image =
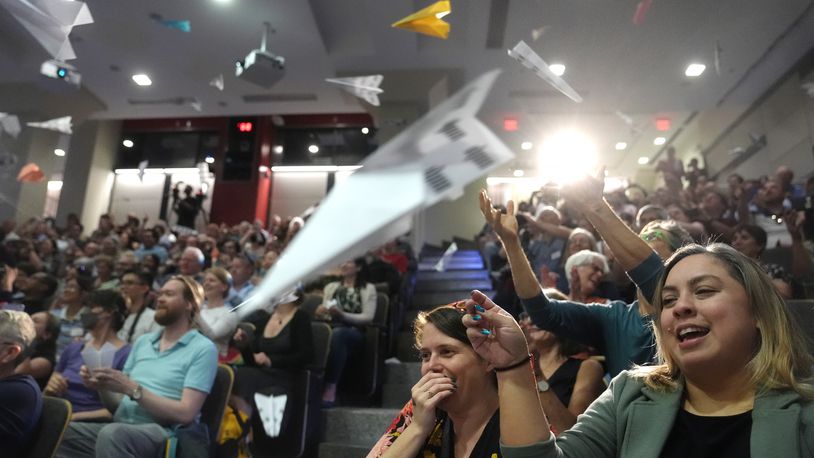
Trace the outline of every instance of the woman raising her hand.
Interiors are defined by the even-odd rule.
[[[678,250],[666,263],[665,274],[656,288],[654,328],[660,364],[622,372],[578,420],[574,427],[555,438],[548,430],[548,422],[538,402],[533,373],[526,366],[528,347],[516,322],[478,291],[466,305],[469,314],[463,319],[475,351],[493,365],[508,365],[515,368],[498,374],[499,405],[506,414],[501,417],[501,448],[505,457],[612,457],[761,456],[814,457],[814,362],[806,350],[800,333],[770,280],[755,262],[725,244],[713,244],[705,247],[691,244]]]

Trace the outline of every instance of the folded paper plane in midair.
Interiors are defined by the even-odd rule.
[[[435,37],[445,39],[447,38],[450,30],[450,24],[441,19],[451,12],[450,2],[445,0],[435,3],[392,24],[392,27],[400,28]]]
[[[495,70],[481,76],[385,144],[364,161],[361,168],[334,187],[249,298],[233,310],[242,307],[242,316],[259,308],[268,309],[270,301],[311,276],[364,253],[410,230],[413,214],[444,200],[454,199],[462,195],[465,186],[514,157],[513,153],[475,116],[500,72]]]
[[[0,112],[0,133],[4,132],[10,135],[15,138],[20,134],[21,128],[19,121],[19,119],[16,115],[12,115],[8,113],[4,113]]]
[[[549,69],[549,65],[524,42],[521,40],[514,48],[508,51],[509,56],[517,60],[526,67],[534,72],[545,81],[562,93],[574,101],[578,103],[582,102],[582,97],[569,85],[560,77],[555,74]]]
[[[37,183],[43,181],[44,177],[44,174],[38,165],[34,163],[26,163],[21,169],[18,174],[17,179],[18,182],[33,182]]]
[[[224,85],[224,79],[223,74],[221,74],[216,77],[212,79],[209,83],[210,86],[216,87],[219,91],[223,91],[225,86]]]
[[[93,23],[93,19],[85,2],[60,0],[0,0],[0,5],[8,11],[43,47],[54,59],[64,61],[77,58],[68,37],[73,27]]]
[[[353,77],[337,78],[327,78],[325,81],[339,85],[344,90],[364,100],[375,107],[380,105],[378,94],[384,92],[379,87],[383,79],[383,74]]]
[[[71,116],[67,116],[40,122],[28,122],[27,125],[33,127],[51,130],[61,132],[67,134],[72,134],[72,120]]]

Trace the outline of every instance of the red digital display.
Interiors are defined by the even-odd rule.
[[[237,122],[237,127],[240,132],[252,132],[253,128],[253,124],[250,122],[239,122],[238,124]]]
[[[671,120],[668,118],[657,118],[655,122],[656,128],[659,131],[666,131],[670,130],[671,124]]]

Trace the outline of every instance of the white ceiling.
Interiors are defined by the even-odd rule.
[[[600,145],[605,161],[614,171],[629,172],[637,156],[655,154],[653,118],[667,115],[673,122],[672,134],[692,112],[710,109],[720,103],[745,109],[814,45],[814,14],[811,0],[654,0],[642,26],[631,22],[638,0],[452,0],[450,39],[440,40],[389,27],[391,23],[429,4],[433,0],[232,0],[223,4],[213,0],[88,0],[95,24],[76,28],[71,35],[84,88],[80,94],[45,94],[38,66],[48,57],[38,43],[0,8],[0,110],[42,115],[49,100],[56,101],[59,114],[108,119],[265,114],[360,112],[371,108],[325,82],[327,76],[384,73],[383,109],[376,112],[378,122],[387,122],[388,104],[413,104],[421,111],[427,109],[429,88],[446,76],[452,90],[492,67],[505,69],[480,115],[496,132],[504,115],[520,119],[521,132],[500,134],[516,150],[522,140],[538,141],[550,131],[570,125],[584,130]],[[259,45],[263,21],[269,21],[276,31],[269,41],[269,50],[286,58],[287,76],[269,91],[233,77],[234,63]],[[562,62],[568,67],[564,77],[586,100],[578,105],[556,92],[505,54],[520,39],[526,40],[547,62]],[[129,99],[161,99],[193,96],[203,104],[200,114],[187,105],[132,106]],[[244,103],[243,96],[262,94],[315,97],[312,101]],[[155,12],[167,19],[189,19],[192,27],[190,34],[164,27],[148,17]],[[682,75],[687,63],[698,60],[708,65],[706,73],[693,81]],[[631,116],[645,129],[641,134],[633,133],[614,113],[617,109]],[[154,82],[150,87],[137,87],[130,79],[132,73],[147,72]],[[713,50],[717,39],[723,50],[721,76],[713,71]],[[223,93],[208,84],[218,73],[226,76]],[[615,141],[626,141],[632,146],[623,154],[612,150]],[[546,26],[544,36],[532,43],[531,30]],[[491,7],[509,5],[505,22]],[[488,49],[486,36],[491,32],[500,44]]]

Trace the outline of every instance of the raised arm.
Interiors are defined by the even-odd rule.
[[[629,272],[637,266],[644,262],[653,252],[652,248],[624,223],[604,199],[603,195],[604,181],[599,178],[586,176],[582,179],[571,183],[563,188],[562,193],[570,205],[581,211],[605,241],[624,270]],[[604,170],[600,172],[600,176],[604,176]]]
[[[514,202],[510,200],[507,204],[507,210],[505,214],[494,208],[485,190],[481,190],[480,197],[480,209],[487,222],[491,225],[502,242],[508,258],[517,295],[521,299],[528,299],[538,296],[542,293],[542,289],[525,255],[520,242]]]

